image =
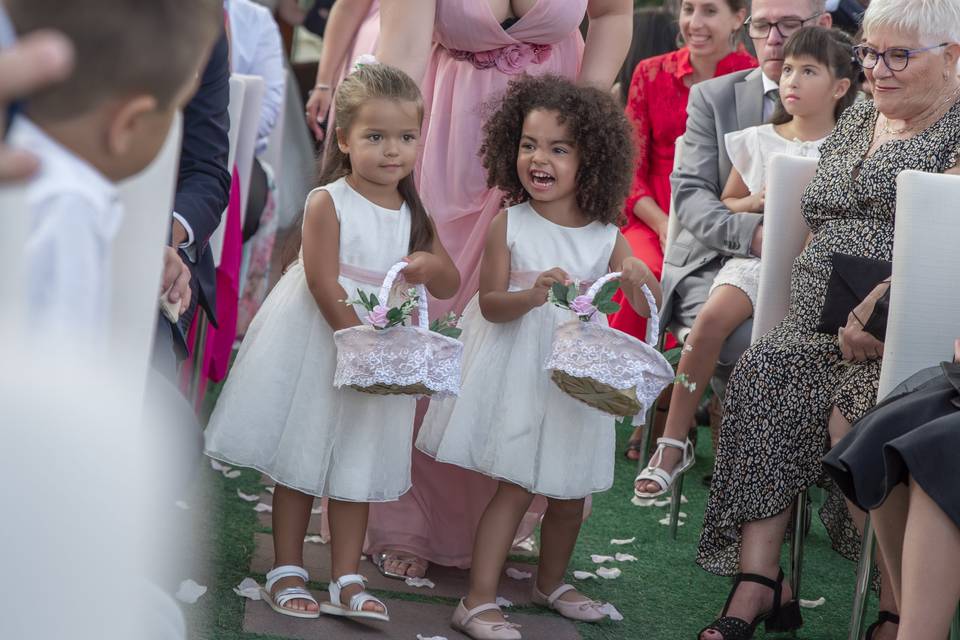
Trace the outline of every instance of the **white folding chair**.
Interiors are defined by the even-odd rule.
[[[235,74],[230,77],[229,86],[230,93],[228,106],[229,124],[228,140],[229,138],[228,169],[232,174],[232,169],[236,161],[243,109],[246,84],[240,76]],[[215,264],[219,265],[223,246],[226,212],[225,210],[219,225],[209,239],[208,244]]]
[[[277,119],[273,128],[268,138],[267,146],[261,156],[263,161],[270,165],[277,180],[282,170],[283,158],[283,142],[286,120],[286,109],[281,108],[278,113]]]
[[[960,199],[960,176],[904,171],[897,177],[897,199],[890,302],[878,396],[878,401],[884,398],[898,385],[919,370],[953,358],[953,340],[960,335],[960,255],[955,247],[960,233],[960,220],[957,216],[956,204]],[[868,515],[862,542],[856,589],[848,639],[858,640],[862,637],[874,548],[874,536]]]
[[[3,276],[0,280],[0,300],[4,301],[3,312],[0,316],[0,351],[8,353],[6,346],[21,343],[25,326],[25,289],[24,285],[25,271],[24,249],[29,230],[29,214],[26,202],[26,189],[21,183],[0,187],[0,213],[4,221],[4,230],[0,237],[0,272]]]
[[[236,164],[240,182],[240,193],[241,197],[240,208],[241,215],[245,214],[249,191],[253,162],[256,149],[262,104],[265,87],[263,79],[257,76],[247,75],[240,75],[245,84],[243,112],[241,116],[236,160]]]

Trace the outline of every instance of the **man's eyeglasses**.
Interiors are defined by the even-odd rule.
[[[866,69],[873,69],[882,57],[886,67],[892,71],[903,71],[907,66],[910,58],[919,53],[947,46],[948,42],[927,47],[914,49],[902,48],[891,48],[884,51],[878,51],[866,45],[858,45],[852,48],[862,67]]]
[[[772,28],[776,29],[780,36],[785,39],[798,30],[803,27],[805,23],[820,16],[824,12],[819,12],[807,18],[787,18],[774,22],[770,22],[761,20],[755,21],[752,16],[747,19],[745,23],[750,38],[755,39],[760,39],[767,38]]]

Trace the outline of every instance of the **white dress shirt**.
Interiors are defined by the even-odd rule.
[[[278,26],[269,10],[250,0],[228,0],[225,5],[229,16],[231,36],[231,66],[234,73],[258,76],[264,79],[265,89],[260,116],[256,153],[260,154],[266,149],[268,137],[276,124],[284,104],[286,85],[286,76],[282,41]]]
[[[72,345],[95,349],[105,345],[110,328],[109,323],[112,281],[111,266],[112,243],[123,219],[123,209],[116,186],[93,166],[58,143],[24,116],[17,116],[11,126],[8,141],[12,147],[28,150],[40,160],[40,169],[26,184],[26,198],[29,209],[30,223],[25,252],[27,272],[27,317],[31,334],[44,344],[56,348]]]

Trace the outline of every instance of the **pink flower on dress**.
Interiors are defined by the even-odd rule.
[[[534,52],[531,46],[525,43],[509,45],[499,50],[500,54],[496,60],[496,66],[503,73],[511,75],[521,73],[535,57]]]
[[[586,295],[579,295],[570,303],[570,307],[577,315],[591,317],[597,312],[597,308],[593,304],[592,298]]]
[[[368,317],[372,326],[376,328],[382,329],[386,327],[388,323],[387,314],[389,309],[383,305],[377,305],[369,312]]]
[[[499,53],[498,49],[484,51],[474,52],[471,57],[471,62],[476,68],[483,69],[490,68],[496,66]]]
[[[552,50],[551,44],[544,44],[516,43],[501,48],[475,52],[451,49],[447,50],[453,58],[470,62],[477,69],[487,69],[495,67],[505,74],[514,75],[522,72],[531,64],[540,64],[549,60]]]

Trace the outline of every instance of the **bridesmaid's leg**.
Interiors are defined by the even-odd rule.
[[[881,506],[871,511],[871,519],[876,535],[880,553],[884,559],[895,601],[898,606],[902,603],[902,554],[905,530],[909,506],[909,489],[905,486],[899,485],[890,492],[887,498]]]
[[[359,564],[367,523],[369,504],[364,502],[349,502],[329,499],[328,504],[331,535],[330,544],[332,581],[347,574],[358,574]],[[346,607],[352,597],[363,590],[363,585],[353,584],[343,588],[341,592],[341,603]],[[361,607],[367,611],[384,612],[384,607],[377,602],[368,601]]]
[[[533,499],[533,494],[518,486],[501,480],[494,496],[488,504],[482,516],[476,532],[470,576],[469,592],[464,600],[465,608],[470,609],[483,604],[496,602],[497,590],[504,563],[511,547],[518,527]],[[481,613],[478,618],[482,620],[498,621],[503,618],[495,611]]]
[[[540,592],[548,596],[564,582],[564,577],[570,561],[583,520],[584,499],[566,500],[548,499],[548,505],[541,527],[541,547],[537,580],[537,587]],[[575,591],[569,591],[561,596],[560,600],[578,601],[585,599]]]
[[[303,567],[303,547],[314,497],[277,483],[274,494],[272,518],[273,538],[275,554],[275,566],[292,565]],[[318,604],[302,599],[294,599],[286,604],[285,608],[300,611],[318,611]],[[273,594],[283,589],[293,587],[306,587],[304,581],[297,577],[288,577],[277,581],[273,588]]]
[[[902,613],[898,638],[913,640],[941,640],[947,636],[951,620],[960,598],[960,572],[956,571],[960,563],[960,530],[955,524],[917,483],[911,481],[909,495],[909,509],[903,543],[902,572]]]

